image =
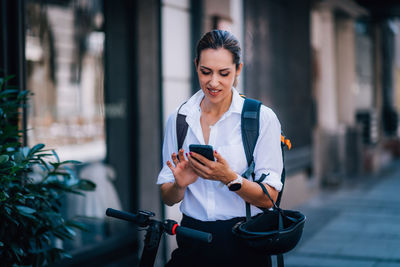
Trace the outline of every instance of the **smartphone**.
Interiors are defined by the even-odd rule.
[[[194,152],[200,154],[208,159],[212,161],[215,161],[213,151],[214,151],[212,146],[208,145],[192,144],[188,146],[190,147],[189,148],[190,152]]]

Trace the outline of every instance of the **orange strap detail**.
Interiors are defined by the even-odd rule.
[[[291,150],[292,144],[291,146],[291,141],[289,139],[285,139],[285,143],[288,147],[289,150]]]
[[[285,136],[281,135],[281,142],[287,146],[290,151],[291,149],[291,142],[290,140],[285,138]]]

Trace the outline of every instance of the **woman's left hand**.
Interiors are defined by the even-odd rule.
[[[235,179],[236,179],[237,175],[230,167],[228,163],[221,155],[214,151],[214,156],[217,161],[211,161],[199,154],[194,152],[189,153],[188,159],[194,171],[201,177],[205,179],[211,180],[220,181],[225,184],[227,184]]]

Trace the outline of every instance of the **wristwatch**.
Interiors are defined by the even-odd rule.
[[[230,191],[235,191],[240,190],[243,182],[243,177],[241,175],[237,174],[237,178],[234,180],[228,183],[227,186]]]

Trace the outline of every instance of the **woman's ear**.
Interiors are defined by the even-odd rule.
[[[243,65],[243,63],[240,63],[236,71],[236,76],[239,76],[241,72]]]
[[[241,72],[243,65],[243,63],[240,63],[240,64],[236,70],[235,77],[234,81],[233,86],[236,88],[238,84],[238,78]]]
[[[197,58],[195,58],[194,61],[195,67],[197,71],[198,63]]]

